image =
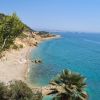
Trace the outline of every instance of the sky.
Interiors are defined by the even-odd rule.
[[[100,0],[0,0],[0,12],[3,13],[8,14],[12,14],[14,11],[19,16],[24,23],[28,25],[32,28],[36,29],[40,29],[56,30],[71,31],[88,32],[100,32]]]

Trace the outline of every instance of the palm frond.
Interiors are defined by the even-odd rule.
[[[72,71],[65,69],[67,70],[63,70],[61,74],[58,74],[56,78],[50,82],[51,85],[56,86],[54,90],[53,90],[51,94],[55,94],[59,96],[64,96],[61,94],[65,94],[67,98],[68,97],[75,98],[80,98],[77,100],[87,100],[87,96],[86,92],[83,92],[86,86],[86,81],[85,83],[86,79],[86,78],[80,74],[79,73],[71,72]]]

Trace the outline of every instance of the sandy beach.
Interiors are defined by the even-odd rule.
[[[29,51],[30,47],[25,47],[25,48],[15,51],[16,50],[12,50],[6,53],[5,58],[4,56],[1,60],[0,58],[0,81],[8,83],[6,82],[8,82],[12,80],[23,80],[23,82],[25,78],[25,74],[27,69],[27,59],[26,58]]]
[[[0,81],[6,83],[10,82],[8,81],[16,80],[20,80],[25,81],[25,80],[27,77],[28,71],[29,73],[28,63],[29,59],[28,61],[28,56],[31,51],[31,49],[35,48],[37,46],[33,46],[25,45],[25,47],[18,50],[12,50],[12,49],[6,52],[5,51],[5,55],[4,57],[0,59]],[[50,37],[43,39],[38,38],[37,40],[38,43],[45,40],[50,39],[58,38],[60,36],[55,36],[57,37]],[[31,42],[35,42],[37,41],[33,41]]]

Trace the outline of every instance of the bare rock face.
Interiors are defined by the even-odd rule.
[[[33,46],[38,46],[38,44],[42,39],[38,34],[37,36],[37,32],[23,32],[24,36],[25,35],[27,36],[24,38],[16,38],[15,43],[17,46],[22,45],[24,47],[28,46],[35,47]]]

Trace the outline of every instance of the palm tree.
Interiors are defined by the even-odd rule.
[[[47,95],[54,94],[55,94],[55,98],[54,96],[53,100],[85,100],[89,99],[86,97],[88,97],[86,92],[85,91],[86,84],[85,82],[85,78],[79,74],[78,73],[74,73],[69,70],[62,70],[64,71],[53,80],[50,82],[50,85],[54,87],[52,88],[50,93]]]

